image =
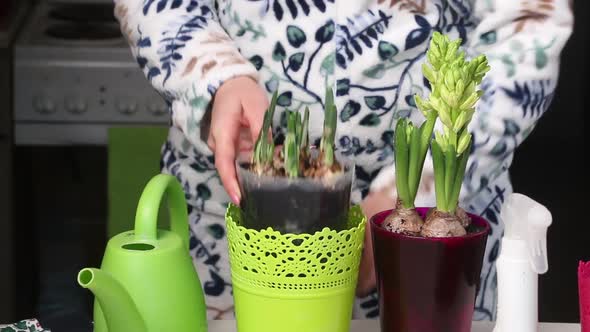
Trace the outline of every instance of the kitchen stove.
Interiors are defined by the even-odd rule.
[[[10,136],[14,135],[14,149],[11,141],[9,147],[14,153],[15,165],[14,172],[16,199],[19,213],[8,226],[18,230],[14,242],[20,245],[16,262],[23,262],[17,271],[25,275],[18,278],[16,287],[23,316],[40,318],[42,324],[55,331],[91,331],[92,297],[85,291],[70,281],[80,266],[98,266],[104,250],[108,212],[107,186],[108,180],[108,128],[123,126],[169,126],[168,107],[163,99],[150,84],[136,63],[114,17],[114,5],[112,0],[36,0],[12,47],[12,115]]]
[[[14,109],[15,141],[16,145],[106,145],[108,128],[118,126],[169,125],[167,106],[164,100],[149,83],[135,61],[114,17],[114,5],[112,1],[92,3],[61,3],[44,1],[38,4],[34,9],[15,44],[14,57]]]

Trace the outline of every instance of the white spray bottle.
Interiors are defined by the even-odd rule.
[[[546,238],[548,228],[552,222],[552,215],[546,207],[521,194],[512,193],[504,203],[501,213],[501,218],[505,225],[505,230],[501,245],[501,251],[496,263],[498,280],[498,297],[497,318],[494,332],[538,332],[538,275],[546,273],[548,269]]]

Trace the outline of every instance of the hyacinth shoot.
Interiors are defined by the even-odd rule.
[[[334,151],[334,144],[337,121],[337,109],[334,103],[334,97],[332,88],[327,88],[326,92],[324,116],[324,123],[319,152],[316,156],[312,156],[309,137],[309,109],[306,108],[303,116],[298,111],[286,110],[287,125],[284,142],[279,154],[275,154],[275,147],[272,135],[272,122],[277,104],[277,92],[274,93],[269,107],[265,113],[262,129],[256,141],[250,169],[260,175],[286,176],[290,178],[307,177],[320,177],[340,171],[342,167],[335,158]]]
[[[431,84],[432,91],[426,101],[416,95],[415,101],[421,112],[435,112],[443,125],[443,132],[435,131],[435,138],[431,143],[431,147],[435,177],[435,186],[437,205],[437,209],[443,212],[454,213],[457,207],[460,191],[471,146],[471,135],[468,130],[468,126],[475,112],[475,106],[483,91],[476,89],[490,68],[485,55],[480,55],[469,61],[465,60],[464,52],[459,50],[461,39],[450,41],[448,37],[435,31],[427,56],[430,66],[423,64],[422,71]]]

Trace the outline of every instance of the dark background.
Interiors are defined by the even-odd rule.
[[[511,170],[514,191],[522,193],[547,206],[553,215],[553,223],[548,232],[549,272],[539,277],[539,316],[541,321],[557,321],[578,322],[579,318],[577,279],[578,260],[590,260],[590,224],[584,211],[588,203],[587,175],[588,164],[583,161],[585,136],[584,131],[584,111],[588,105],[588,63],[589,59],[587,49],[589,42],[588,20],[590,19],[588,1],[578,0],[574,2],[575,27],[574,32],[563,51],[559,81],[555,97],[549,109],[541,119],[532,134],[516,151]]]

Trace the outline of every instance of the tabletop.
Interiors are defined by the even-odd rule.
[[[539,332],[580,332],[580,324],[550,323],[541,323],[540,326]],[[351,332],[379,332],[379,322],[376,320],[353,320],[351,326]],[[236,332],[235,321],[228,320],[209,321],[209,332]],[[473,323],[473,332],[492,332],[494,326],[492,322],[476,322]]]

